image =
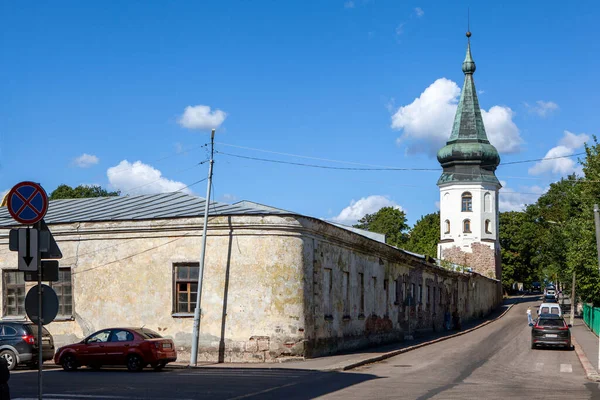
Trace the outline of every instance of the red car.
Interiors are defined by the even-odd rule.
[[[102,330],[95,333],[78,343],[59,348],[54,357],[54,362],[62,366],[65,371],[74,371],[80,366],[87,366],[97,369],[105,365],[126,365],[129,371],[141,371],[145,366],[150,365],[156,370],[161,370],[167,363],[176,361],[177,354],[172,340],[164,338],[156,332],[143,328],[111,328]]]

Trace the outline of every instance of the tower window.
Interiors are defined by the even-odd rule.
[[[463,221],[463,232],[466,233],[471,233],[471,224],[469,219],[467,219]]]
[[[484,196],[484,212],[491,212],[491,195],[490,193],[486,193]]]
[[[485,223],[485,233],[491,234],[492,233],[491,230],[491,222],[490,220],[486,220]]]
[[[467,192],[466,192],[462,194],[462,212],[471,212],[472,210],[472,197],[471,193]]]
[[[450,233],[450,222],[449,220],[445,220],[445,232],[443,233],[448,234]]]

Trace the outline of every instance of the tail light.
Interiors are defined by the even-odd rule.
[[[559,328],[557,329],[563,331],[569,330],[568,326],[564,326]]]
[[[35,344],[35,337],[32,335],[23,335],[22,338],[27,344],[31,344],[31,345]]]

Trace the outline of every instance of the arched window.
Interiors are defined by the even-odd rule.
[[[489,219],[485,221],[485,233],[491,234],[492,233],[491,230],[491,222]]]
[[[471,212],[472,210],[472,197],[471,193],[467,192],[466,192],[462,194],[462,204],[461,211],[464,212]]]
[[[490,212],[492,211],[491,206],[491,195],[489,192],[484,195],[484,212]]]
[[[471,224],[469,219],[467,219],[463,221],[463,232],[466,233],[471,233]]]
[[[445,232],[443,233],[448,234],[450,233],[450,222],[449,220],[445,220]]]

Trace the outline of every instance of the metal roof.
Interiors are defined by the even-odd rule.
[[[204,198],[178,192],[139,195],[57,200],[51,200],[44,220],[48,224],[72,223],[77,222],[143,220],[171,218],[194,217],[204,216],[205,200]],[[217,202],[210,202],[209,215],[241,215],[294,214],[287,211],[274,209],[267,210],[243,205],[233,205]],[[0,226],[11,226],[18,225],[11,217],[6,207],[1,207],[0,212]]]

